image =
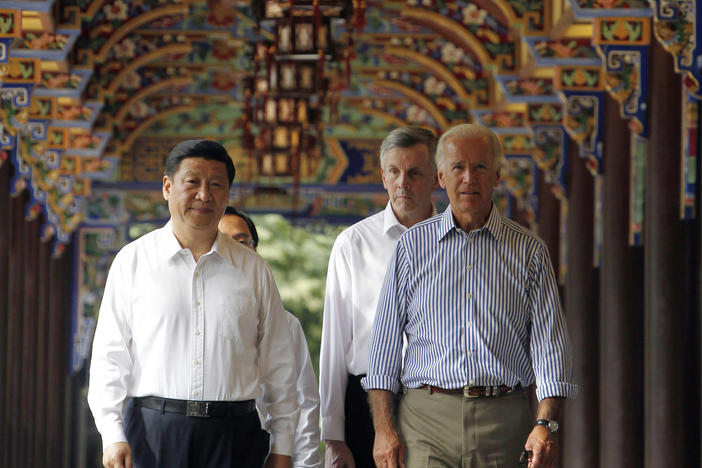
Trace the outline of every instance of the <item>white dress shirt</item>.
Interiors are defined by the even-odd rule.
[[[326,286],[320,358],[320,388],[321,436],[323,440],[344,440],[344,405],[348,374],[357,375],[366,374],[368,369],[368,348],[379,295],[389,260],[400,237],[408,229],[399,222],[389,202],[384,210],[353,225],[340,233],[335,242],[330,255]]]
[[[299,419],[295,436],[295,447],[292,462],[293,468],[319,468],[323,465],[319,449],[320,440],[319,423],[319,395],[317,387],[317,382],[305,337],[303,329],[298,319],[292,314],[288,312],[287,316],[292,338],[292,347],[294,351],[296,360],[297,390],[297,402],[299,406]],[[270,420],[264,408],[257,402],[261,416],[267,427]]]
[[[186,400],[237,401],[261,397],[271,416],[270,428],[274,453],[292,455],[298,405],[295,398],[295,357],[290,351],[291,337],[278,291],[269,268],[258,254],[219,232],[210,251],[195,261],[190,250],[181,247],[169,224],[148,234],[124,247],[117,255],[110,269],[100,310],[93,346],[88,400],[105,448],[115,442],[126,441],[122,413],[125,397],[154,396]]]

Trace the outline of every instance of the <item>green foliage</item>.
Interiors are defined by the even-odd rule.
[[[252,216],[259,235],[258,253],[267,261],[272,270],[285,307],[299,319],[304,330],[316,375],[318,375],[318,366],[320,346],[324,297],[328,260],[335,238],[346,226],[315,225],[295,226],[281,215],[266,215]]]

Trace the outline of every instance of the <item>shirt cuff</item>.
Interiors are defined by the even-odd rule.
[[[379,375],[369,375],[361,380],[361,384],[366,391],[373,389],[387,390],[396,393],[400,390],[400,382],[396,378],[392,377],[385,376]]]
[[[271,435],[271,453],[280,455],[293,456],[294,452],[294,441],[295,435],[293,434],[282,432],[272,432]]]
[[[560,397],[573,398],[577,396],[579,388],[574,384],[566,382],[548,382],[537,385],[536,392],[537,399],[540,401],[545,398],[554,397]]]
[[[345,423],[345,419],[336,417],[326,417],[321,419],[321,436],[322,440],[332,440],[345,441],[345,431],[344,427]]]
[[[103,443],[103,451],[109,446],[119,442],[126,442],[127,440],[122,425],[118,423],[111,425],[107,427],[102,428],[101,434]]]

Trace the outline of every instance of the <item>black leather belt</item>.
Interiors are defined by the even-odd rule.
[[[230,417],[242,415],[255,411],[255,401],[251,400],[230,402],[224,401],[198,401],[171,399],[151,396],[134,398],[134,404],[141,407],[162,412],[181,414],[193,417]]]

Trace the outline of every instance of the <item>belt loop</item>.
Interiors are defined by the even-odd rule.
[[[433,393],[433,387],[432,385],[428,385],[428,390],[430,395],[434,394]]]
[[[162,398],[161,401],[161,411],[160,409],[161,414],[164,414],[165,412],[166,399],[164,398]]]

